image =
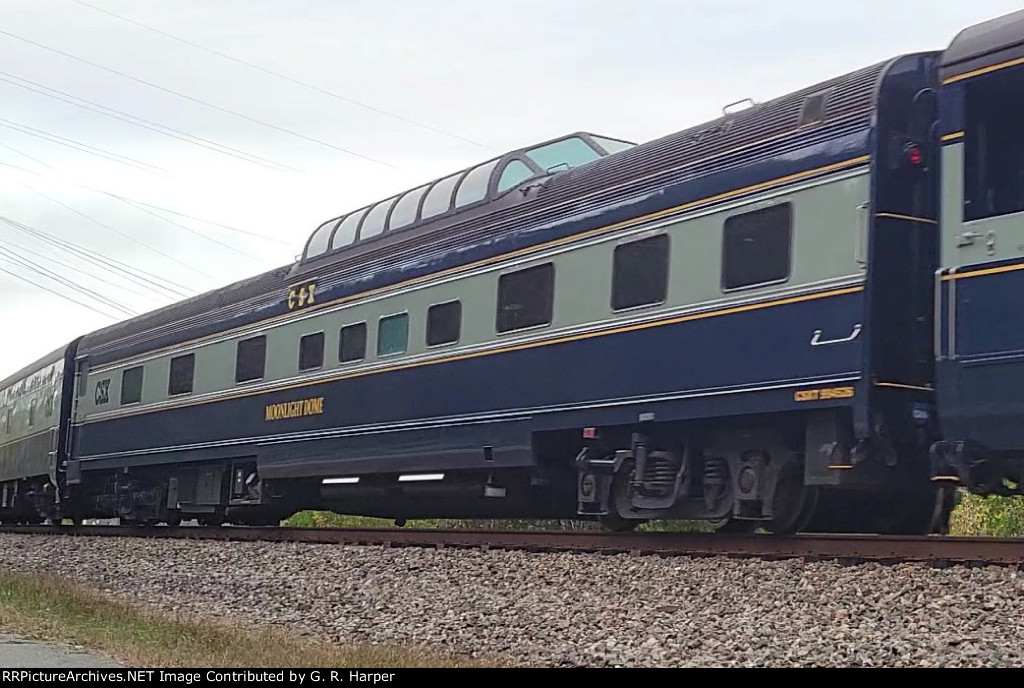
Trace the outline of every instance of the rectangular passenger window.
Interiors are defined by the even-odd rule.
[[[168,389],[168,395],[174,395],[187,394],[193,392],[194,382],[195,354],[188,354],[180,356],[171,359]]]
[[[669,251],[669,240],[667,235],[663,234],[616,246],[614,252],[613,265],[612,308],[616,310],[664,302],[667,294]]]
[[[1005,70],[975,78],[967,83],[965,97],[964,176],[964,221],[1024,212],[1024,182],[1020,173],[1021,161],[1024,157],[1024,135],[1021,131],[1021,122],[1024,115],[1024,74],[1019,69]]]
[[[789,202],[730,217],[726,220],[724,226],[722,281],[724,290],[734,289],[786,280],[789,274],[792,225],[792,207]]]
[[[309,370],[322,367],[324,359],[324,352],[325,336],[323,332],[303,336],[300,341],[299,354],[299,370]]]
[[[458,300],[446,303],[433,305],[428,309],[426,342],[428,346],[433,346],[457,342],[460,338],[461,322],[461,304]]]
[[[35,399],[30,400],[28,419],[28,426],[31,428],[35,426],[37,403]]]
[[[144,369],[142,365],[125,370],[122,374],[120,397],[120,404],[123,405],[133,404],[141,402],[142,396],[143,379]]]
[[[364,359],[366,353],[367,331],[367,324],[364,322],[343,327],[340,332],[339,357],[340,362],[350,362]]]
[[[265,374],[266,346],[266,337],[262,335],[238,342],[236,353],[236,368],[235,381],[239,383],[262,379]]]
[[[379,322],[378,329],[377,355],[382,356],[402,353],[406,351],[408,340],[408,315],[403,313],[382,318]]]
[[[554,287],[554,264],[549,263],[504,275],[499,278],[496,328],[497,332],[506,332],[550,323],[552,319]]]

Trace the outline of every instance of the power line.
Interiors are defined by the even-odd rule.
[[[288,129],[203,100],[145,80],[131,75],[79,57],[72,54],[31,40],[5,30],[0,30],[0,34],[93,67],[150,87],[225,113],[329,148],[372,162],[391,168],[396,168],[396,166],[378,159],[335,145],[317,138]]]
[[[120,284],[96,275],[53,255],[48,255],[22,245],[7,241],[6,246],[21,252],[52,263],[70,271],[69,274],[76,273],[88,278],[144,298],[153,298],[154,291],[151,287],[148,293],[141,292],[124,284]],[[5,218],[0,217],[0,222],[8,223]]]
[[[130,317],[134,317],[137,313],[124,307],[103,295],[68,279],[29,259],[18,255],[0,245],[0,256],[7,256],[8,264],[12,262],[16,265],[42,276],[46,277],[81,294],[88,296],[98,302],[114,309]]]
[[[163,251],[140,240],[128,233],[117,229],[107,224],[98,221],[92,218],[88,218],[115,233],[166,258],[171,261],[209,279],[215,279],[215,277],[188,264]],[[48,164],[20,151],[15,148],[0,142],[1,146],[54,171],[58,171]],[[40,176],[45,176],[40,173],[23,167],[2,161],[0,161],[0,165],[8,167]],[[111,196],[113,195],[87,187],[81,187]],[[27,187],[40,195],[49,198],[37,190]]]
[[[103,316],[112,320],[118,320],[118,318],[100,310],[84,302],[78,300],[44,285],[38,283],[26,277],[11,271],[0,266],[0,272],[4,273],[54,295],[88,309]]]
[[[115,18],[208,53],[234,62],[286,81],[396,120],[486,149],[490,147],[468,138],[368,104],[301,80],[289,76],[208,47],[116,13],[80,0],[70,0],[76,3]]]
[[[139,270],[125,263],[102,255],[84,246],[54,236],[44,231],[0,214],[0,221],[42,242],[50,244],[71,254],[77,258],[95,265],[103,269],[119,273],[131,281],[150,290],[159,289],[173,297],[186,298],[192,294],[187,288],[148,272]],[[36,191],[26,185],[30,190]]]
[[[90,111],[142,128],[150,130],[216,152],[271,169],[298,172],[296,168],[201,137],[109,107],[4,71],[0,71],[0,80],[14,86]]]
[[[67,138],[4,119],[0,117],[0,125],[18,132],[77,150],[106,159],[146,171],[151,170],[166,172],[164,169],[114,153]]]
[[[200,238],[223,247],[257,262],[262,262],[262,259],[216,239],[196,230],[157,214],[146,208],[147,204],[135,201],[126,197],[76,184],[77,186],[110,196],[166,223],[175,226]],[[60,172],[48,164],[18,150],[6,144],[0,143],[0,146],[10,149],[37,163],[56,172]],[[40,174],[25,168],[0,161],[0,165],[3,165],[35,174]],[[235,231],[266,239],[266,237],[235,228],[228,228]],[[191,269],[212,279],[213,277],[191,266],[182,263]],[[129,236],[103,223],[98,223],[124,236]],[[132,238],[132,240],[152,249],[150,246]],[[162,254],[177,262],[181,262],[166,254]]]

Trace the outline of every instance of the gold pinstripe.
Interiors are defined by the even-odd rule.
[[[863,285],[849,287],[785,298],[759,303],[748,304],[705,312],[672,317],[650,322],[627,325],[573,335],[567,335],[546,340],[516,344],[500,348],[452,355],[424,361],[401,364],[370,370],[343,372],[324,378],[287,384],[269,389],[242,391],[208,400],[198,400],[173,406],[179,408],[203,405],[240,398],[271,394],[344,380],[463,360],[605,336],[727,315],[855,293],[863,291]],[[115,417],[120,418],[157,412],[167,409],[149,409],[142,408]],[[113,418],[109,417],[83,421],[80,425],[106,421]]]
[[[976,270],[962,273],[955,273],[943,276],[941,281],[950,281],[954,280],[1001,273],[1024,270],[1024,263]]]
[[[949,78],[943,81],[943,85],[954,83],[960,81],[977,76],[1019,65],[1024,64],[1024,57],[1010,60],[997,64],[975,70]]]
[[[938,224],[937,220],[902,214],[885,212],[878,212],[875,217],[882,218],[887,218],[898,219],[931,224]]]
[[[309,308],[286,313],[264,321],[259,324],[269,327],[292,318],[299,314],[304,315],[334,306],[377,295],[464,271],[468,271],[484,266],[532,253],[539,253],[554,247],[608,233],[661,218],[667,215],[693,209],[700,206],[731,199],[741,195],[799,181],[819,174],[838,171],[870,162],[870,156],[866,155],[744,187],[613,224],[510,252],[414,278],[404,281],[321,303]],[[176,349],[186,343],[195,345],[212,339],[220,339],[236,331],[252,328],[253,323],[174,345],[146,351],[148,356]],[[311,278],[294,283],[290,288],[308,283]]]

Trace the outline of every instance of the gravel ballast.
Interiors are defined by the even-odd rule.
[[[29,574],[52,573],[119,597],[169,611],[221,617],[231,621],[280,625],[339,642],[435,646],[466,655],[500,656],[513,663],[534,666],[1024,666],[1024,578],[1017,570],[999,567],[934,569],[911,564],[843,566],[827,563],[617,555],[560,554],[470,550],[40,536],[0,534],[0,570]]]

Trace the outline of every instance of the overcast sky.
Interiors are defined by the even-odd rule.
[[[114,268],[84,262],[44,237],[75,244],[197,293],[291,262],[317,224],[343,212],[513,148],[580,129],[641,142],[717,117],[723,105],[748,97],[763,101],[898,54],[944,48],[960,28],[1020,8],[1016,2],[993,0],[521,0],[513,3],[461,0],[0,0],[0,273],[0,378],[83,333],[127,316],[96,299],[105,296],[127,311],[142,312],[175,300],[171,294],[128,280]],[[311,85],[305,87],[148,30],[125,18]],[[92,293],[78,294],[57,279],[68,280]],[[65,294],[106,314],[66,300],[45,289]],[[109,114],[172,134],[133,125]]]

